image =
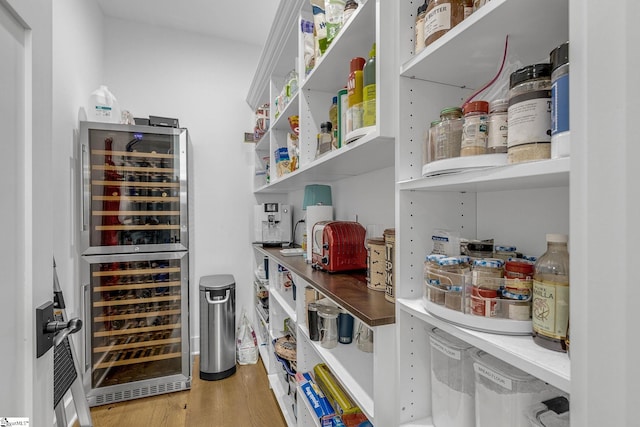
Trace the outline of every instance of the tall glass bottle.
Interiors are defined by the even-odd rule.
[[[547,250],[537,261],[534,268],[532,311],[533,335],[534,342],[541,346],[555,351],[566,352],[566,342],[569,314],[569,254],[567,248],[568,236],[561,234],[546,234]]]
[[[374,126],[376,123],[376,45],[374,43],[370,51],[368,60],[363,68],[363,126]]]

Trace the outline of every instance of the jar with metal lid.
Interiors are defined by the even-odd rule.
[[[465,16],[465,11],[468,6],[468,0],[431,0],[426,11],[424,26],[425,47],[436,41],[454,27],[464,20]]]
[[[566,42],[553,50],[550,54],[551,67],[552,71],[551,78],[552,85],[551,92],[551,158],[569,157],[570,151],[569,114],[569,42]]]
[[[428,5],[428,1],[425,1],[425,3],[419,6],[417,10],[416,18],[415,23],[415,55],[422,51],[425,47],[424,27],[426,12]]]
[[[440,121],[436,126],[436,141],[435,160],[439,160],[457,157],[459,157],[460,153],[462,134],[463,118],[462,109],[458,107],[450,107],[442,110],[440,114]]]
[[[426,257],[424,265],[424,277],[425,289],[424,296],[430,301],[440,305],[445,305],[445,295],[447,288],[447,286],[441,283],[441,276],[438,272],[439,268],[439,260],[447,257],[446,255],[440,254],[431,254]]]
[[[423,150],[423,166],[436,160],[437,130],[437,125],[441,122],[438,120],[431,122],[429,128],[427,132],[427,137],[425,138],[425,142]]]
[[[508,116],[508,122],[509,128],[507,140],[508,146],[508,163],[516,163],[546,159],[550,158],[551,144],[551,68],[549,63],[542,63],[524,67],[512,73],[510,77],[510,82]]]
[[[466,287],[467,275],[469,271],[468,265],[466,265],[460,257],[446,257],[438,260],[438,270],[436,271],[440,276],[440,282],[441,286],[446,286],[447,290],[445,294],[445,306],[450,309],[463,312],[465,311],[465,300],[464,296]]]
[[[487,153],[491,154],[500,153],[507,153],[508,141],[508,129],[507,112],[509,103],[509,99],[497,99],[489,103],[488,133],[487,144]]]
[[[487,125],[488,121],[489,103],[485,101],[473,101],[463,105],[463,112],[464,116],[460,155],[461,157],[466,156],[485,154],[486,150],[488,133]]]
[[[515,258],[506,262],[504,275],[505,279],[505,287],[502,293],[502,297],[506,306],[506,317],[513,320],[529,320],[531,317],[531,298],[533,283],[534,263],[525,259]]]

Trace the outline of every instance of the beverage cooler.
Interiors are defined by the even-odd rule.
[[[183,129],[81,122],[80,130],[81,154],[82,222],[81,226],[82,274],[85,332],[84,382],[90,406],[188,389],[191,383],[191,362],[189,340],[189,299],[187,157],[187,131]]]

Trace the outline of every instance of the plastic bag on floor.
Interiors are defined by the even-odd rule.
[[[254,329],[248,319],[245,312],[243,312],[241,322],[238,329],[237,340],[237,359],[239,364],[242,365],[255,364],[258,360],[258,344]]]

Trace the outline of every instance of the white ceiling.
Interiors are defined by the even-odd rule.
[[[253,0],[241,1],[229,0],[225,1],[215,0],[97,0],[100,7],[105,15],[117,18],[154,25],[164,26],[175,29],[235,40],[256,45],[263,46],[269,32],[277,8],[280,0]]]

